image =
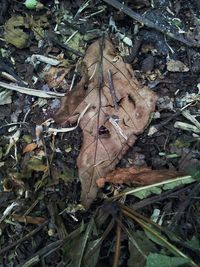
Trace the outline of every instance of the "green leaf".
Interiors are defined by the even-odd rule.
[[[135,232],[131,232],[129,236],[129,248],[130,258],[129,258],[127,266],[130,267],[144,267],[146,260],[147,257],[150,252],[157,252],[157,250],[153,242],[146,238],[145,233],[141,231],[137,231]]]
[[[35,9],[37,5],[38,1],[36,0],[26,0],[24,4],[28,9]]]
[[[196,252],[200,252],[200,242],[197,238],[196,236],[193,236],[191,240],[186,241],[185,244],[190,247],[190,249]]]
[[[192,176],[195,180],[199,181],[200,179],[200,172],[199,168],[196,167],[198,166],[191,166],[186,169],[186,173]]]
[[[170,257],[168,256],[155,253],[150,253],[148,257],[147,256],[147,261],[145,267],[177,267],[182,265],[185,264],[189,263],[189,260],[184,258],[178,257]]]
[[[66,165],[63,169],[62,173],[58,173],[58,178],[62,179],[66,184],[72,181],[73,181],[74,177],[74,171],[69,168],[68,168]]]
[[[191,177],[185,180],[180,180],[167,184],[163,185],[162,189],[165,190],[169,190],[181,185],[188,184],[189,184],[195,181],[195,179],[194,179]]]
[[[158,237],[157,236],[156,236],[147,230],[145,229],[144,231],[147,237],[155,243],[161,246],[162,247],[168,248],[168,246],[164,243],[166,242],[163,242],[161,238],[159,238],[160,237],[164,237],[163,236],[159,231],[158,233],[158,230],[153,229],[151,225],[148,226],[151,228],[152,228],[152,230],[156,231],[157,235],[160,236]]]
[[[140,192],[133,193],[133,195],[141,199],[143,199],[147,197],[152,194],[157,194],[157,195],[161,194],[162,191],[160,187],[151,187],[151,188],[144,190],[138,191]]]
[[[82,260],[87,243],[92,231],[93,231],[94,224],[94,220],[93,217],[92,217],[84,233],[80,233],[80,235],[76,238],[67,243],[64,248],[64,254],[65,262],[69,262],[70,260],[70,263],[65,266],[68,267],[81,267]]]
[[[45,172],[47,170],[47,166],[43,164],[43,163],[40,159],[36,158],[35,159],[34,157],[30,159],[27,163],[27,169],[29,170],[40,171]]]
[[[86,249],[87,253],[85,256],[82,264],[81,267],[95,267],[98,261],[100,251],[101,247],[101,243],[103,242],[103,238],[101,237],[93,241],[91,241],[89,242]],[[87,258],[87,255],[91,255],[89,256]]]
[[[131,188],[120,193],[122,195],[133,195],[141,199],[143,199],[152,194],[161,194],[162,190],[167,190],[172,189],[180,185],[188,184],[197,181],[192,176],[188,175],[186,176],[184,176],[165,181],[150,185],[135,188]]]

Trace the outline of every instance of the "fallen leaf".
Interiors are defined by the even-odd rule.
[[[138,231],[138,230],[135,232],[129,232],[128,230],[129,240],[129,248],[130,256],[127,263],[127,266],[130,267],[134,266],[135,267],[144,267],[145,265],[146,259],[148,255],[150,252],[154,252],[154,253],[158,251],[156,247],[152,241],[150,239],[146,238],[145,233],[142,231]]]
[[[35,143],[31,143],[27,145],[26,145],[24,149],[23,150],[23,154],[30,152],[36,149],[34,148],[37,148],[37,144]]]
[[[11,99],[12,92],[7,90],[0,90],[0,105],[2,105],[11,104],[12,102],[12,97]]]
[[[190,263],[190,260],[186,258],[182,257],[169,257],[169,256],[156,253],[150,253],[147,258],[146,267],[155,267],[159,266],[166,267],[176,267],[185,265]]]
[[[136,168],[134,167],[131,167],[127,168],[123,168],[115,170],[110,173],[104,177],[97,179],[96,183],[97,183],[98,187],[103,187],[106,181],[107,182],[115,184],[120,184],[124,183],[127,184],[148,185],[163,181],[165,180],[174,178],[181,175],[180,172],[168,170],[152,170],[151,168],[145,167]]]
[[[75,123],[78,117],[89,103],[89,108],[80,121],[80,126],[83,131],[83,143],[77,161],[79,171],[79,175],[82,185],[82,190],[81,199],[84,206],[89,207],[97,195],[98,189],[96,181],[99,177],[103,177],[113,170],[116,165],[126,152],[130,146],[134,144],[138,134],[142,133],[149,121],[150,113],[155,109],[156,95],[145,86],[141,85],[134,76],[131,65],[124,63],[122,58],[117,55],[113,45],[109,40],[105,40],[104,44],[102,44],[102,39],[96,41],[89,47],[83,60],[85,67],[85,72],[75,88],[63,99],[61,107],[55,117],[56,123]],[[104,50],[101,52],[102,46]],[[112,90],[112,82],[114,90]]]
[[[46,172],[47,168],[47,166],[43,164],[41,160],[37,158],[33,157],[28,160],[30,161],[28,161],[26,166],[28,170],[38,171],[45,172]]]
[[[16,145],[16,144],[19,139],[21,133],[20,130],[17,130],[13,135],[8,137],[9,139],[9,144],[4,155],[5,156],[7,156],[9,153],[12,147]]]
[[[189,70],[189,69],[185,64],[178,60],[176,60],[170,59],[167,63],[167,70],[171,72],[188,72]]]
[[[22,16],[15,16],[17,15],[13,16],[6,22],[5,27],[5,35],[4,37],[6,42],[13,45],[18,48],[21,49],[27,47],[29,36],[23,29],[23,28],[27,28],[27,26],[25,22],[25,18]]]
[[[70,70],[64,67],[56,67],[52,66],[44,75],[44,79],[48,85],[49,88],[53,88],[62,87],[66,88],[68,86],[66,78],[65,78],[69,71]]]

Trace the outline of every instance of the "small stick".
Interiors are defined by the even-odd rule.
[[[32,236],[34,235],[44,227],[48,224],[48,221],[45,221],[44,223],[40,225],[35,229],[29,233],[25,235],[25,236],[20,239],[19,239],[11,244],[7,246],[2,248],[0,251],[0,255],[6,253],[6,252],[19,244],[20,244],[31,237]]]
[[[120,254],[121,238],[121,228],[119,223],[117,221],[116,230],[116,240],[115,251],[113,263],[112,267],[118,267],[119,265]]]
[[[112,98],[112,99],[114,106],[115,110],[117,111],[119,107],[117,102],[117,98],[113,83],[112,77],[112,73],[110,69],[108,71],[108,75],[109,87]]]
[[[166,29],[159,25],[156,25],[155,23],[148,19],[135,12],[127,6],[124,4],[123,4],[116,0],[103,0],[103,1],[119,10],[123,12],[130,17],[150,28],[152,28],[158,31],[163,33],[168,36],[180,42],[181,42],[190,47],[200,47],[200,45],[198,42],[190,41],[179,35],[179,36],[167,31]]]
[[[66,50],[76,55],[77,56],[82,57],[85,55],[79,51],[78,51],[71,47],[66,44],[64,44],[58,41],[58,38],[57,40],[56,35],[54,36],[49,34],[48,38],[55,44],[61,48]]]

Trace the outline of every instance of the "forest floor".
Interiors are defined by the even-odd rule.
[[[0,0],[0,165],[0,266],[46,266],[135,267],[200,266],[200,97],[200,5],[198,0],[143,0],[131,1],[99,0],[77,1],[63,0],[19,1]],[[143,90],[147,94],[132,101],[133,109],[130,109],[130,119],[137,110],[140,106],[144,115],[140,121],[142,125],[138,131],[127,121],[123,126],[115,119],[120,117],[123,109],[127,116],[129,108],[123,101],[131,98],[127,91],[127,84],[123,78],[126,65],[133,70],[134,78],[125,79],[134,82],[134,91]],[[102,166],[103,177],[116,168],[121,180],[117,180],[113,173],[100,190],[96,184],[96,178],[101,178],[84,172],[87,157],[93,171],[103,162],[105,156],[98,145],[107,140],[109,144],[104,147],[108,154],[120,146],[120,157],[111,158],[108,167]],[[87,136],[91,120],[86,118],[91,107],[97,110],[95,123],[100,123],[105,98],[106,104],[107,120],[104,125],[98,125],[98,132],[94,138],[96,144],[90,151]],[[88,103],[89,98],[84,95],[93,84],[98,96],[105,94],[98,103]],[[117,142],[108,125],[108,121],[113,123],[122,143]],[[112,56],[112,64],[105,66],[100,59]],[[115,69],[121,83],[120,92],[117,91]],[[99,63],[99,69],[89,70],[95,59]],[[138,180],[129,175],[132,168],[136,168]],[[105,93],[105,79],[108,79],[111,92]],[[99,43],[100,50],[96,54],[90,50],[92,44],[95,50]],[[118,59],[122,67],[111,69]],[[148,111],[145,107],[148,101],[152,106]],[[71,111],[75,104],[81,108]],[[66,95],[64,105],[60,100]],[[93,123],[89,129],[97,129]],[[101,158],[101,162],[97,164],[97,158]],[[133,135],[135,141],[130,141]],[[106,49],[112,51],[107,54]],[[112,72],[112,76],[105,78]],[[119,101],[119,94],[123,95]],[[106,103],[112,100],[112,104]],[[83,81],[86,76],[87,82]]]

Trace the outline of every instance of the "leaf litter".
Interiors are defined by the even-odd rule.
[[[47,1],[41,1],[44,7],[27,10],[23,3],[2,0],[2,7],[0,11],[0,20],[4,25],[4,39],[1,39],[0,62],[0,74],[2,81],[1,103],[0,107],[1,135],[0,142],[1,214],[14,203],[18,203],[3,220],[0,227],[2,248],[0,252],[3,256],[1,264],[8,266],[13,265],[28,266],[42,263],[46,266],[115,266],[156,266],[178,266],[184,262],[189,266],[196,266],[199,261],[199,182],[199,101],[199,54],[197,48],[199,44],[198,7],[197,1],[190,1],[190,10],[186,1],[157,1],[126,1],[122,3],[116,0],[100,1]],[[156,92],[161,103],[156,104],[157,114],[146,113],[144,125],[133,131],[133,117],[139,104],[146,106],[139,93],[144,91],[144,83]],[[79,124],[82,128],[84,142],[78,159],[82,177],[81,181],[85,191],[90,194],[88,183],[95,197],[98,190],[96,183],[96,177],[103,178],[105,185],[100,191],[98,200],[86,211],[80,203],[80,186],[75,163],[82,140]],[[52,121],[51,117],[59,107],[59,97],[65,96],[67,91],[71,91],[64,100],[62,117],[56,121],[63,124],[61,129],[48,128]],[[92,53],[87,52],[80,66],[85,49],[105,32],[104,28],[114,44],[107,44],[111,41],[96,41],[96,52]],[[102,143],[107,148],[116,151],[117,156],[107,152],[101,158],[95,151],[102,150]],[[91,167],[84,172],[84,151],[87,159],[92,160]],[[155,130],[147,137],[147,131],[143,132],[150,123]],[[134,159],[137,153],[143,155],[140,164]],[[155,214],[158,224],[147,218]],[[131,142],[135,145],[122,156]],[[120,54],[130,65],[123,63]],[[5,83],[5,79],[17,85]],[[183,22],[187,15],[187,25]],[[94,118],[89,117],[93,110]],[[131,82],[129,87],[124,81]],[[138,228],[142,232],[137,236]],[[131,68],[135,70],[136,79]],[[91,179],[87,178],[91,172]],[[129,206],[121,205],[125,202]]]
[[[77,86],[64,99],[58,112],[55,117],[56,122],[61,123],[74,123],[81,112],[90,104],[90,106],[83,116],[80,122],[80,126],[83,132],[83,143],[78,157],[77,162],[82,188],[81,198],[84,205],[88,208],[96,197],[98,190],[96,180],[113,170],[116,165],[126,152],[130,146],[134,144],[138,134],[142,133],[149,121],[150,115],[154,110],[157,97],[152,91],[145,86],[142,86],[137,80],[130,65],[124,63],[122,58],[116,54],[113,44],[106,38],[105,43],[100,39],[92,44],[87,50],[83,61],[86,67],[86,70]]]

